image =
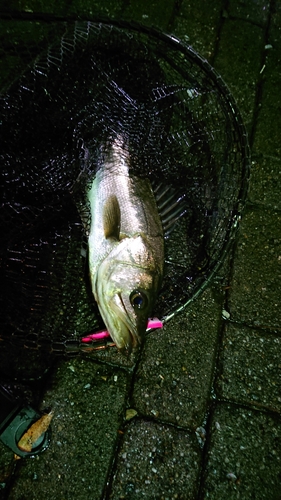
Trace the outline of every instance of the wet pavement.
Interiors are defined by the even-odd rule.
[[[248,131],[252,152],[252,171],[248,200],[235,247],[224,265],[207,289],[181,314],[147,338],[139,361],[136,365],[112,350],[89,357],[58,361],[45,380],[38,400],[42,409],[50,407],[54,409],[51,444],[48,450],[34,458],[14,462],[12,453],[0,443],[0,498],[4,500],[73,499],[200,499],[281,499],[281,312],[280,303],[281,285],[281,144],[280,140],[281,118],[281,3],[252,0],[206,2],[202,0],[124,1],[91,2],[83,1],[48,3],[30,0],[30,2],[12,2],[13,10],[54,13],[58,15],[107,16],[119,19],[134,20],[176,35],[191,45],[216,68],[234,95]]]

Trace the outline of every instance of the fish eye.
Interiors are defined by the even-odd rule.
[[[133,307],[136,309],[142,310],[143,309],[146,307],[148,302],[147,297],[146,295],[138,290],[134,290],[130,295],[130,301]]]

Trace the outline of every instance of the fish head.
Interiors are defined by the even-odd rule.
[[[103,320],[118,349],[123,353],[127,354],[140,345],[146,331],[148,319],[154,305],[162,279],[163,268],[162,259],[157,258],[162,249],[157,254],[143,235],[132,238],[125,238],[117,244],[102,262],[92,279],[92,288]]]

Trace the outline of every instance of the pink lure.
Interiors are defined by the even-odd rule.
[[[84,343],[105,339],[110,337],[110,335],[108,331],[101,331],[96,333],[88,335],[88,336],[81,339]],[[152,318],[148,320],[147,329],[150,329],[163,328],[163,322],[157,318]]]

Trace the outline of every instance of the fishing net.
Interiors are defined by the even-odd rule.
[[[153,30],[120,23],[104,22],[54,22],[47,25],[38,21],[5,21],[10,27],[29,34],[21,43],[7,49],[15,64],[2,73],[1,116],[1,183],[2,204],[0,216],[1,234],[1,333],[2,347],[11,344],[49,352],[79,352],[79,339],[88,332],[100,329],[103,325],[90,289],[85,251],[85,232],[82,220],[85,181],[93,178],[98,164],[101,145],[118,136],[124,137],[130,146],[131,168],[135,175],[149,178],[153,185],[168,185],[179,198],[184,197],[187,209],[165,242],[166,251],[164,281],[153,313],[165,321],[180,311],[206,286],[222,261],[234,236],[247,190],[249,154],[245,129],[232,97],[219,75],[192,49],[176,39]]]

